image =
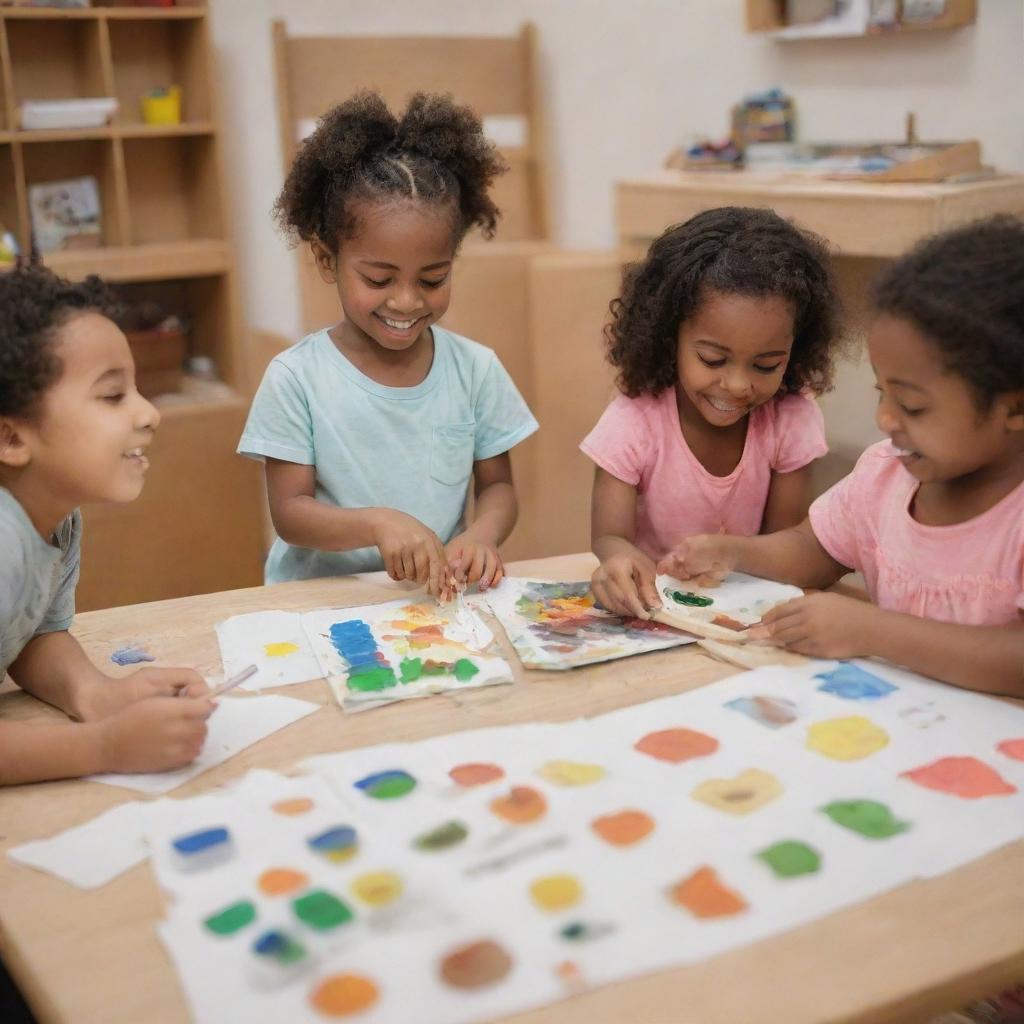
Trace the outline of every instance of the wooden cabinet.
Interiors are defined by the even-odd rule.
[[[42,253],[45,264],[71,279],[95,272],[116,286],[127,301],[152,300],[189,318],[190,354],[211,357],[225,388],[196,386],[160,404],[162,418],[143,495],[129,506],[87,508],[79,607],[87,609],[253,585],[262,582],[263,504],[258,466],[233,454],[248,404],[248,383],[243,363],[233,255],[225,217],[219,136],[206,5],[114,7],[96,3],[91,8],[0,7],[0,219],[27,253],[32,247],[29,186],[86,175],[97,178],[102,208],[100,247]],[[120,106],[111,123],[95,128],[22,130],[18,108],[23,100],[117,97]],[[142,122],[141,99],[151,90],[175,85],[181,88],[181,123],[156,126]]]

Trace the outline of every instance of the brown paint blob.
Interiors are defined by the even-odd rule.
[[[512,968],[513,961],[501,946],[490,940],[483,940],[455,950],[443,958],[439,968],[442,979],[451,986],[462,989],[476,989],[496,983],[504,978]]]

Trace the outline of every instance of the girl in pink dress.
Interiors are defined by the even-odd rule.
[[[592,501],[592,545],[601,562],[592,579],[597,601],[615,613],[644,618],[661,603],[655,588],[655,563],[689,534],[719,531],[747,535],[794,526],[805,517],[811,496],[810,463],[827,452],[821,413],[812,398],[830,387],[833,354],[838,335],[838,306],[825,249],[820,241],[767,210],[730,207],[706,211],[668,230],[653,243],[645,259],[627,270],[621,297],[613,301],[607,335],[610,362],[618,368],[619,392],[580,447],[597,465]]]
[[[867,342],[879,393],[877,424],[890,438],[868,448],[850,475],[813,503],[808,518],[795,528],[760,538],[697,536],[686,539],[662,564],[674,574],[721,576],[732,568],[813,588],[826,588],[851,569],[862,572],[872,603],[830,593],[815,593],[772,609],[758,630],[775,644],[808,655],[831,658],[878,656],[967,689],[1024,696],[1024,224],[1019,219],[997,216],[928,239],[887,270],[875,287],[876,314]]]

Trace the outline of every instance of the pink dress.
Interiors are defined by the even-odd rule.
[[[688,447],[682,431],[673,387],[657,395],[645,395],[632,399],[620,394],[615,397],[580,447],[600,468],[638,490],[636,545],[653,559],[660,559],[686,537],[695,534],[724,532],[740,535],[756,535],[760,530],[773,472],[786,473],[800,469],[827,452],[822,415],[815,401],[802,395],[789,395],[771,400],[751,411],[743,453],[734,471],[724,478],[710,474]]]
[[[840,563],[862,572],[872,600],[881,608],[940,621],[979,625],[1004,625],[1019,622],[1019,610],[1024,608],[1024,482],[984,513],[962,523],[943,526],[924,525],[912,519],[910,508],[918,483],[898,460],[890,441],[882,441],[866,449],[851,473],[814,502],[809,513],[812,529],[825,550]]]

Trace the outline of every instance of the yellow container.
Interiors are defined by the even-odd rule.
[[[177,86],[172,86],[164,90],[155,90],[143,96],[141,102],[143,123],[155,125],[166,125],[179,124],[181,120],[181,89]]]

